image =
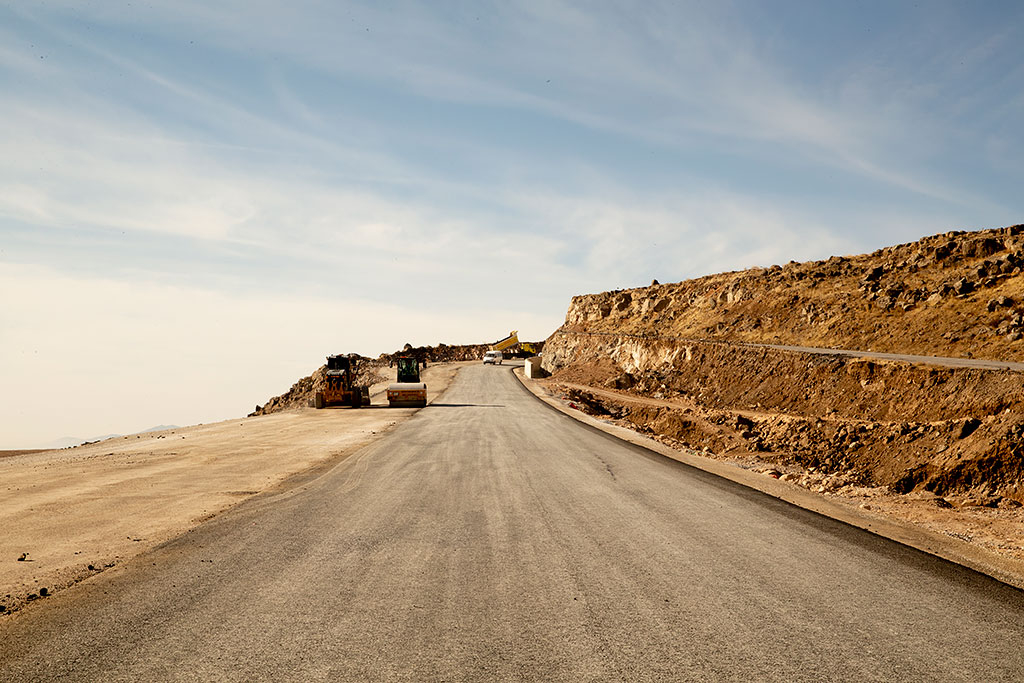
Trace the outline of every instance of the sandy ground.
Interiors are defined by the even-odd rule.
[[[43,452],[47,452],[48,449],[29,449],[25,450],[6,450],[0,451],[0,458],[12,457],[16,456],[32,454]]]
[[[348,408],[307,409],[117,438],[69,449],[26,453],[0,458],[0,604],[5,614],[42,595],[51,594],[124,561],[181,534],[247,498],[283,484],[292,476],[341,461],[416,413],[416,408],[387,409],[383,382],[372,387],[372,407],[356,410]],[[436,364],[423,371],[431,402],[446,389],[460,367],[468,363]]]

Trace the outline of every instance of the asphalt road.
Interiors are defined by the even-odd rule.
[[[256,497],[159,549],[0,622],[0,680],[629,680],[1020,680],[1024,671],[1024,593],[985,577],[622,443],[554,411],[525,392],[506,366],[466,367],[444,396],[388,436],[335,467],[287,491]]]

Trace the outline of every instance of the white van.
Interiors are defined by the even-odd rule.
[[[502,364],[503,354],[499,351],[487,351],[483,358],[483,364]]]

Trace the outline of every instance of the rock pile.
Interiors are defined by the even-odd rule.
[[[480,359],[491,346],[487,344],[457,345],[450,345],[441,343],[436,346],[427,346],[413,347],[408,343],[402,349],[390,354],[381,354],[378,360],[389,363],[399,356],[403,355],[415,357],[418,361],[437,362],[456,362]]]

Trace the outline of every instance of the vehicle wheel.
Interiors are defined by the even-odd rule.
[[[350,403],[351,407],[356,408],[361,408],[362,404],[362,396],[361,392],[357,389],[355,389]]]
[[[320,409],[324,408],[324,396],[322,392],[316,392],[314,398],[314,406],[316,409]]]

